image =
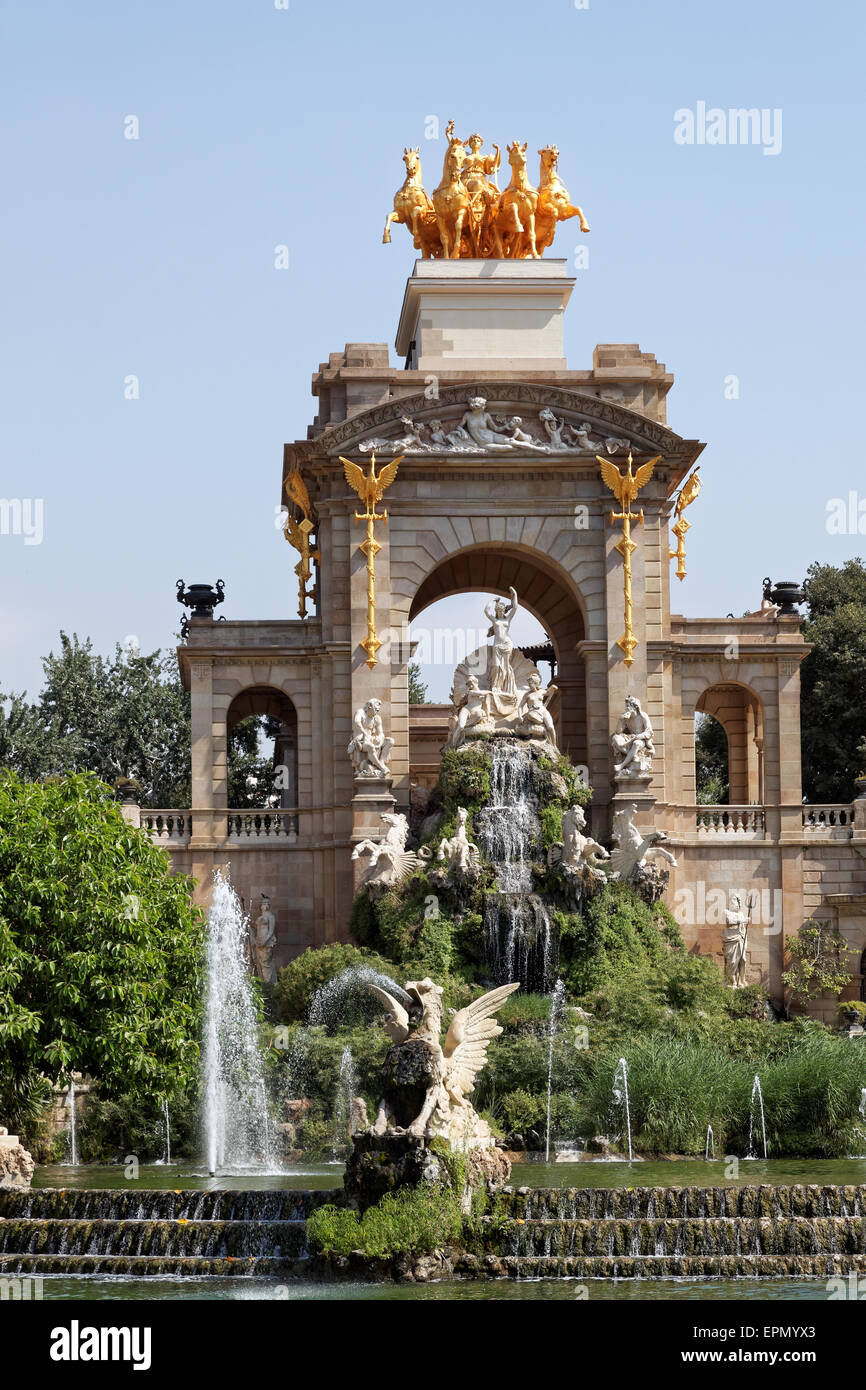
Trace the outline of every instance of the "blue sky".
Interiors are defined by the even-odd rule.
[[[402,146],[420,143],[427,188],[438,180],[443,144],[423,138],[429,115],[497,141],[557,142],[562,178],[591,221],[589,268],[581,270],[567,318],[566,349],[571,367],[588,367],[595,342],[637,341],[676,374],[668,421],[681,434],[706,439],[703,495],[691,514],[688,579],[673,595],[679,612],[716,615],[757,606],[762,575],[799,579],[812,559],[837,563],[866,550],[862,536],[827,534],[827,502],[866,489],[857,425],[863,386],[863,11],[855,5],[739,0],[725,5],[556,0],[423,6],[263,1],[3,5],[0,114],[6,134],[3,220],[2,497],[44,500],[44,540],[28,547],[22,535],[0,535],[0,689],[39,689],[40,661],[62,628],[91,636],[102,651],[134,634],[145,650],[170,643],[179,618],[173,581],[225,578],[227,617],[295,616],[293,555],[275,527],[283,440],[304,436],[315,409],[308,385],[316,365],[351,339],[392,342],[413,250],[402,227],[384,248],[380,230],[403,173]],[[768,157],[759,146],[676,145],[673,113],[698,105],[782,110],[782,152]],[[578,234],[559,230],[555,253],[571,256]],[[274,246],[290,246],[290,269],[274,269]],[[124,399],[124,379],[138,376],[140,399]],[[140,139],[124,139],[124,119],[138,117]],[[727,376],[739,378],[739,400],[725,399]],[[465,621],[479,623],[474,599]]]

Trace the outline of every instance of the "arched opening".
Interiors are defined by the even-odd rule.
[[[702,714],[720,724],[727,742],[727,797],[724,803],[736,806],[761,805],[764,799],[764,741],[763,712],[760,700],[751,690],[742,685],[725,683],[712,686],[703,691],[696,705],[696,721]],[[710,748],[721,748],[721,739],[711,730],[703,735]],[[696,745],[698,729],[696,722]]]
[[[729,800],[729,759],[728,740],[723,725],[711,715],[697,711],[695,715],[695,800],[698,805],[726,805]]]
[[[454,669],[470,652],[487,643],[489,622],[483,611],[493,596],[507,598],[512,587],[517,593],[519,608],[511,630],[516,645],[539,666],[544,684],[553,683],[557,689],[549,703],[560,747],[577,764],[588,765],[586,671],[577,647],[587,634],[581,599],[567,577],[550,558],[517,546],[479,545],[449,555],[427,574],[414,594],[408,616],[422,683],[427,685],[432,706],[415,706],[410,718],[410,759],[412,780],[429,785],[438,772],[439,750],[447,732],[450,687]]]
[[[226,716],[228,805],[233,808],[294,808],[297,804],[297,713],[291,698],[270,686],[246,688],[232,700]]]

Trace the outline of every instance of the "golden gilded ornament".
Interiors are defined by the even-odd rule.
[[[387,215],[382,241],[388,245],[392,221],[406,225],[422,258],[537,259],[552,244],[557,223],[577,216],[582,233],[590,230],[582,209],[571,203],[568,191],[558,174],[559,149],[553,144],[539,150],[540,168],[538,188],[530,183],[527,172],[527,143],[516,141],[506,147],[512,176],[505,190],[500,192],[496,179],[501,160],[500,146],[493,144],[493,154],[483,154],[483,137],[476,132],[464,139],[455,136],[453,119],[446,128],[447,149],[444,156],[442,177],[431,198],[423,187],[419,147],[404,148],[405,179],[394,198],[392,211]]]
[[[289,501],[301,515],[297,518],[289,509],[283,529],[284,536],[300,555],[300,559],[294,570],[299,582],[299,601],[298,616],[305,619],[307,600],[315,595],[308,592],[307,586],[312,574],[311,560],[319,561],[319,549],[311,549],[311,536],[315,529],[312,507],[308,491],[299,470],[295,468],[286,478],[284,486]]]
[[[631,539],[631,522],[642,524],[644,519],[643,509],[633,513],[630,506],[639,492],[650,480],[655,465],[662,456],[658,455],[641,465],[634,474],[632,470],[633,458],[629,450],[626,473],[622,473],[619,468],[608,459],[601,456],[595,456],[601,467],[602,479],[613,493],[622,510],[610,513],[611,524],[622,521],[622,536],[615,547],[623,557],[624,591],[624,615],[625,631],[616,644],[623,650],[626,667],[633,665],[633,654],[637,644],[632,625],[633,610],[631,556],[636,546]]]
[[[686,577],[685,535],[690,526],[684,515],[685,509],[695,501],[701,490],[701,482],[697,467],[684,484],[677,498],[675,506],[676,521],[671,528],[677,539],[677,549],[669,552],[669,560],[677,559],[676,577],[681,581]]]
[[[366,653],[366,664],[372,670],[377,663],[377,653],[383,643],[377,638],[375,620],[375,556],[381,548],[374,535],[374,525],[377,520],[387,524],[388,515],[387,510],[377,514],[376,504],[381,501],[385,491],[394,482],[403,454],[381,469],[377,476],[375,469],[375,453],[372,453],[367,474],[355,463],[340,455],[347,483],[358,495],[365,508],[364,513],[354,512],[354,520],[366,522],[366,537],[360,548],[366,558],[367,582],[367,636],[360,645]]]

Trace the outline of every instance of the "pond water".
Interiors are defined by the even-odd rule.
[[[576,1302],[621,1301],[827,1301],[828,1294],[825,1280],[723,1279],[588,1280],[581,1282],[570,1279],[543,1280],[462,1281],[409,1285],[349,1283],[329,1284],[295,1281],[280,1284],[272,1279],[240,1278],[218,1279],[143,1279],[102,1276],[73,1278],[47,1276],[42,1284],[44,1301],[162,1300],[299,1301],[564,1301]]]
[[[833,1160],[779,1159],[738,1160],[736,1176],[731,1174],[728,1160],[703,1161],[698,1159],[613,1161],[601,1160],[550,1163],[530,1162],[513,1164],[511,1182],[514,1187],[596,1187],[600,1188],[690,1186],[702,1187],[753,1184],[791,1185],[796,1184],[866,1184],[866,1157]],[[123,1165],[49,1165],[37,1167],[32,1187],[240,1190],[293,1189],[328,1189],[342,1187],[343,1164],[322,1161],[296,1164],[272,1173],[222,1173],[212,1178],[203,1166],[186,1163],[141,1165],[136,1178],[126,1178]]]

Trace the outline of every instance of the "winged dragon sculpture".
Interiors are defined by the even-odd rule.
[[[452,1015],[444,1042],[440,1042],[442,1027],[442,988],[428,978],[406,983],[405,989],[411,1000],[408,1009],[384,988],[370,982],[368,986],[386,1008],[383,1024],[392,1042],[383,1066],[383,1092],[372,1134],[402,1133],[425,1138],[443,1137],[458,1151],[492,1144],[492,1132],[467,1100],[484,1065],[490,1040],[503,1032],[493,1016],[520,983],[499,986]]]

